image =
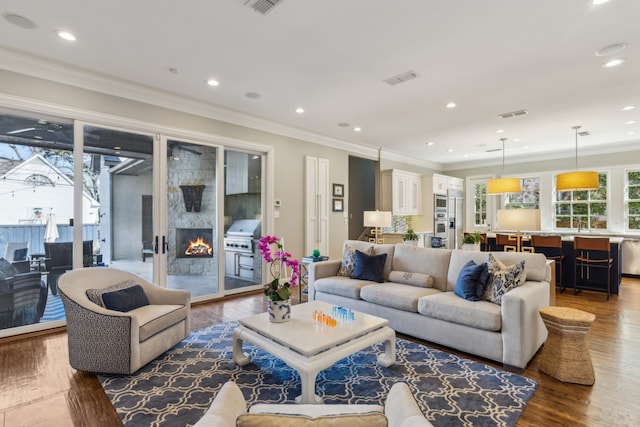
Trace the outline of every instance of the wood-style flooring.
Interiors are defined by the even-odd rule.
[[[569,291],[557,294],[556,305],[571,307],[594,313],[597,317],[587,337],[596,377],[593,387],[563,383],[539,371],[539,353],[532,361],[523,375],[537,381],[539,386],[518,422],[517,426],[640,426],[640,310],[640,279],[624,278],[619,295],[614,295],[607,303],[605,294],[585,291],[575,296]],[[32,426],[117,426],[121,425],[115,412],[93,373],[77,372],[68,365],[66,332],[63,330],[38,336],[0,340],[0,427]],[[244,316],[266,311],[266,301],[262,294],[254,293],[197,305],[192,308],[192,329],[199,329],[212,324],[234,320]],[[501,365],[441,347],[432,345],[450,352],[497,367]]]

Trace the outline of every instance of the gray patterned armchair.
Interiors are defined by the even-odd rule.
[[[60,277],[58,286],[66,314],[70,365],[77,370],[106,373],[131,374],[188,336],[190,332],[190,295],[188,291],[170,290],[159,287],[129,272],[107,267],[93,267],[69,271]]]

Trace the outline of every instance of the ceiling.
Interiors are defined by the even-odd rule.
[[[448,170],[501,162],[501,138],[507,138],[505,153],[508,162],[575,156],[575,124],[591,134],[579,138],[580,154],[634,150],[640,140],[640,116],[640,0],[613,0],[597,6],[590,0],[454,0],[444,1],[422,0],[283,0],[266,14],[257,13],[242,0],[191,1],[157,0],[153,2],[64,0],[48,1],[3,0],[0,10],[0,38],[5,49],[98,73],[102,77],[135,83],[311,133],[335,141],[356,144],[396,154]],[[8,21],[7,14],[20,15],[34,23],[36,28],[24,28]],[[383,80],[410,71],[418,77],[394,86]],[[597,50],[622,42],[627,48],[613,55],[597,56]],[[56,30],[68,30],[78,38],[74,43],[57,38]],[[626,58],[626,62],[615,68],[602,68],[612,58]],[[498,115],[524,109],[528,114],[504,119]],[[218,87],[207,86],[206,79],[217,79]],[[627,104],[639,107],[633,110],[621,111]],[[448,102],[456,102],[456,108],[446,108]],[[304,114],[294,112],[300,106]]]

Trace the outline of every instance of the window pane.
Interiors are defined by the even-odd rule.
[[[628,181],[629,185],[640,185],[640,171],[630,171],[632,172],[628,172]]]
[[[573,200],[575,201],[579,201],[588,200],[589,192],[587,191],[574,191],[573,194]]]
[[[633,216],[629,217],[629,229],[636,230],[640,229],[640,216]]]
[[[571,225],[571,221],[569,216],[557,216],[556,219],[556,227],[559,228],[569,228]]]
[[[640,187],[629,187],[628,192],[628,198],[629,200],[640,199]]]
[[[640,215],[640,202],[629,202],[628,207],[629,211],[629,215]]]

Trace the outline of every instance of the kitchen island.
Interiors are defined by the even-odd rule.
[[[529,238],[530,234],[562,235],[562,252],[565,257],[564,262],[563,277],[557,277],[556,284],[565,288],[573,289],[574,285],[575,263],[575,251],[573,245],[574,234],[550,233],[527,233],[523,235],[523,247],[529,247]],[[582,233],[578,236],[585,237],[609,237],[610,241],[610,255],[613,260],[613,264],[611,274],[611,294],[618,294],[622,277],[621,260],[621,248],[624,237],[592,233]],[[592,268],[588,277],[580,281],[580,289],[597,291],[606,293],[606,278],[607,270],[604,269]],[[501,250],[496,243],[496,234],[514,234],[509,232],[497,232],[488,234],[489,249],[492,251]]]

